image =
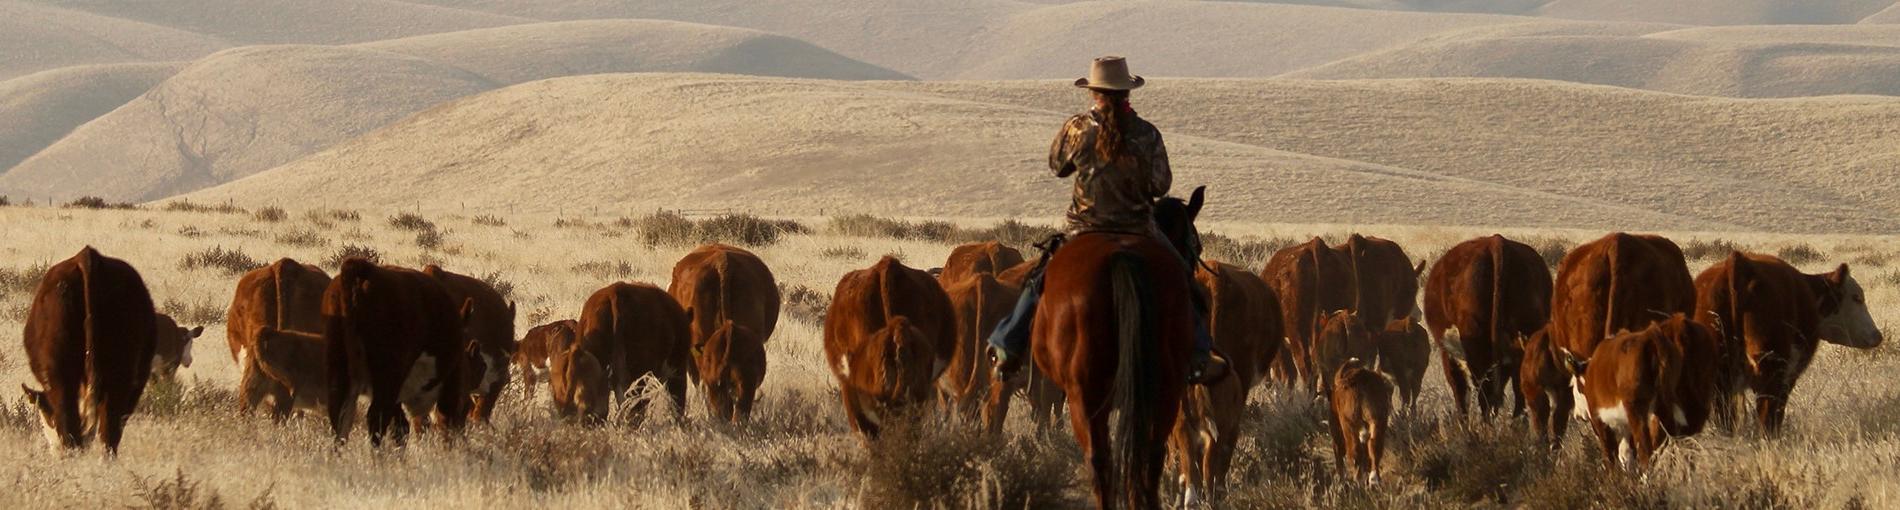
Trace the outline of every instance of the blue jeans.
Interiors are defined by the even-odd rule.
[[[1012,358],[1019,356],[1026,350],[1031,336],[1035,312],[1042,294],[1044,273],[1047,258],[1024,280],[1023,291],[1011,314],[1000,322],[988,338],[988,343]],[[1197,355],[1207,355],[1212,350],[1212,341],[1207,318],[1208,313],[1199,299],[1191,299],[1195,308],[1195,347]],[[1193,262],[1182,260],[1188,268],[1191,281],[1193,272]],[[1179,257],[1172,244],[1164,241],[1165,246]]]

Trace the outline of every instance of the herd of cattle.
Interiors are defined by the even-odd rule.
[[[1348,456],[1356,477],[1376,484],[1387,422],[1395,402],[1414,406],[1435,347],[1459,414],[1468,413],[1473,388],[1479,413],[1489,418],[1505,406],[1507,387],[1518,391],[1514,414],[1526,413],[1541,438],[1555,446],[1573,415],[1590,423],[1611,469],[1643,469],[1668,438],[1697,434],[1710,419],[1731,418],[1752,393],[1756,420],[1769,434],[1779,430],[1793,386],[1822,341],[1865,349],[1883,341],[1848,266],[1811,276],[1771,256],[1736,252],[1692,278],[1680,248],[1666,238],[1616,232],[1567,253],[1554,274],[1533,247],[1495,235],[1458,243],[1428,270],[1391,241],[1354,235],[1337,247],[1317,239],[1278,251],[1259,274],[1230,264],[1203,263],[1197,278],[1211,305],[1210,330],[1231,368],[1227,378],[1189,391],[1169,446],[1189,491],[1219,489],[1231,460],[1248,392],[1266,380],[1315,392],[1331,402],[1335,460],[1343,472]],[[487,283],[431,265],[419,271],[347,259],[333,278],[318,267],[284,258],[240,277],[226,320],[230,353],[241,368],[239,409],[266,409],[278,420],[303,411],[327,417],[338,440],[348,438],[366,396],[365,426],[373,445],[433,426],[453,431],[491,417],[503,389],[516,376],[530,396],[545,379],[557,416],[602,423],[624,399],[637,420],[645,400],[627,398],[657,384],[683,414],[688,385],[698,386],[711,416],[723,421],[745,421],[758,397],[781,304],[778,286],[763,259],[741,248],[714,244],[693,251],[675,265],[669,288],[616,281],[589,295],[578,317],[535,326],[517,342],[514,305]],[[998,431],[1013,397],[1025,395],[1039,425],[1049,425],[1066,398],[1029,369],[1008,380],[994,380],[983,340],[1014,304],[1031,266],[1017,250],[992,242],[959,246],[939,272],[910,268],[889,257],[842,277],[824,318],[823,347],[851,427],[869,441],[893,418],[937,407]],[[152,298],[134,267],[88,247],[48,270],[32,302],[23,342],[40,390],[24,388],[54,446],[81,449],[95,435],[112,452],[149,379],[166,379],[191,362],[190,342],[203,328],[184,329],[154,310]]]

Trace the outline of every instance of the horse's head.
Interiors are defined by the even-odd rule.
[[[1195,221],[1204,204],[1205,186],[1194,188],[1189,199],[1185,200],[1173,197],[1164,197],[1157,200],[1154,207],[1154,219],[1161,232],[1167,237],[1182,256],[1192,261],[1198,261],[1202,252],[1201,238],[1195,226]]]

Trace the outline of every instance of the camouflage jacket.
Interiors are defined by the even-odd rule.
[[[1050,150],[1049,163],[1057,178],[1074,176],[1072,202],[1067,213],[1069,232],[1104,231],[1146,234],[1152,232],[1152,200],[1166,195],[1171,185],[1172,176],[1162,136],[1152,124],[1138,118],[1124,129],[1124,139],[1133,156],[1103,162],[1093,147],[1104,111],[1092,110],[1070,117],[1056,137]]]

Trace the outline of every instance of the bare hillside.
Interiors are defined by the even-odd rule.
[[[559,76],[641,71],[668,72],[706,72],[789,77],[821,77],[835,79],[905,79],[905,75],[844,57],[797,39],[752,30],[672,21],[646,20],[597,20],[542,23],[431,35],[364,44],[359,47],[422,57],[473,72],[499,83],[516,83]]]
[[[1799,97],[1842,94],[1900,95],[1900,47],[1817,43],[1748,43],[1631,36],[1537,36],[1533,37],[1491,37],[1427,42],[1360,56],[1283,75],[1290,78],[1331,79],[1480,77],[1544,79],[1625,87],[1686,94],[1740,97]]]
[[[75,128],[126,103],[183,68],[182,63],[159,63],[155,64],[113,64],[68,67],[34,74],[0,82],[0,119],[7,119],[0,127],[0,173],[62,138]]]
[[[605,75],[534,82],[458,101],[299,162],[223,186],[187,195],[189,199],[308,207],[393,204],[430,210],[549,212],[589,210],[631,215],[659,208],[729,207],[766,213],[812,215],[841,210],[924,216],[1050,216],[1066,205],[1066,184],[1049,176],[1044,167],[1048,138],[1064,115],[1053,111],[982,103],[932,93],[935,87],[987,90],[1010,87],[978,83],[918,86],[889,81],[864,85],[692,75]],[[1207,183],[1219,199],[1209,214],[1231,220],[1557,225],[1697,225],[1730,228],[1734,225],[1401,168],[1295,154],[1246,144],[1208,139],[1177,131],[1169,138],[1180,188]],[[772,122],[756,121],[770,111]]]
[[[1394,166],[1771,231],[1899,232],[1900,222],[1900,167],[1871,165],[1867,162],[1900,152],[1900,133],[1888,128],[1900,122],[1900,99],[1869,96],[1764,100],[1686,96],[1545,81],[1456,79],[1344,81],[1258,80],[1158,80],[1145,89],[1135,106],[1170,131],[1307,154]],[[1078,109],[1084,98],[1065,85],[1045,82],[1006,82],[979,86],[931,83],[891,84],[900,88],[1048,110]]]
[[[60,201],[79,195],[95,195],[117,200],[147,200],[223,182],[295,159],[315,149],[367,131],[434,104],[490,88],[494,85],[477,75],[426,60],[390,53],[322,46],[251,46],[225,51],[195,63],[141,97],[83,126],[0,177],[0,194],[51,196]]]
[[[118,200],[149,200],[215,185],[283,164],[446,101],[509,84],[571,74],[641,71],[744,72],[844,79],[903,79],[903,75],[855,61],[793,39],[749,30],[661,21],[614,20],[526,25],[396,40],[358,47],[298,46],[258,46],[226,51],[193,65],[147,95],[90,123],[0,177],[0,192],[65,200],[83,194]]]
[[[533,21],[523,18],[425,5],[395,0],[176,0],[154,1],[92,0],[24,0],[31,2],[157,25],[219,38],[239,44],[343,44],[522,23]]]
[[[1779,0],[1554,0],[1539,9],[1538,14],[1560,18],[1620,21],[1639,21],[1705,25],[1820,24],[1852,24],[1893,5],[1894,0],[1805,0],[1801,1]]]
[[[165,27],[12,0],[0,0],[0,81],[60,67],[95,64],[189,60],[207,55],[229,45],[218,38]]]

